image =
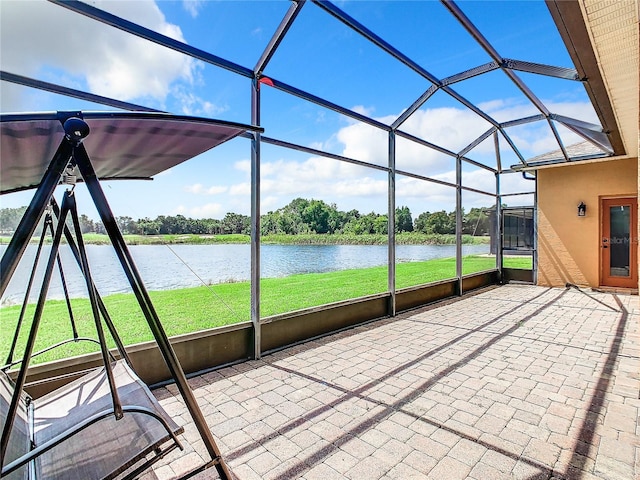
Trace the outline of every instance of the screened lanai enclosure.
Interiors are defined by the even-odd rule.
[[[63,356],[87,354],[86,361],[35,366],[18,374],[18,387],[26,386],[34,397],[60,386],[46,382],[51,376],[79,377],[78,371],[103,363],[109,373],[109,348],[118,347],[147,385],[190,373],[245,360],[312,338],[493,283],[536,280],[536,166],[574,161],[588,151],[590,158],[613,156],[620,148],[620,139],[603,124],[606,117],[591,105],[592,88],[580,65],[574,65],[554,22],[555,2],[334,2],[314,0],[246,2],[151,3],[54,1],[1,3],[2,13],[2,208],[39,204],[27,210],[33,229],[1,232],[10,239],[3,252],[2,292],[2,356],[21,348],[38,350],[57,338],[5,340],[5,324],[14,328],[35,299],[29,295],[35,251],[25,245],[46,213],[48,198],[63,192],[69,172],[62,167],[52,178],[50,161],[58,144],[70,135],[62,129],[65,119],[100,119],[102,132],[126,128],[118,119],[148,116],[165,125],[141,131],[135,124],[127,134],[137,154],[149,147],[142,174],[131,165],[132,152],[106,135],[87,136],[89,156],[94,149],[109,168],[97,174],[119,229],[109,233],[117,250],[129,222],[136,217],[150,224],[171,214],[177,218],[224,219],[218,230],[197,232],[205,239],[232,232],[250,237],[246,242],[202,251],[180,243],[180,231],[160,245],[129,246],[140,276],[133,281],[109,270],[109,247],[87,245],[88,263],[97,265],[88,281],[81,263],[60,248],[60,259],[88,290],[72,290],[74,278],[33,269],[51,280],[48,299],[67,299],[68,308],[52,315],[91,316],[91,308],[81,304],[88,297],[95,315],[110,324],[101,308],[126,312],[126,320],[115,317],[99,356],[97,346],[70,346]],[[163,161],[170,146],[206,141],[206,127],[191,138],[172,123],[177,120],[195,124],[221,123],[240,126],[237,135],[194,151],[179,161]],[[80,168],[73,196],[78,198],[77,222],[105,218],[90,200],[93,183]],[[117,338],[119,324],[146,320],[152,303],[176,352],[167,354],[162,335],[135,330]],[[142,297],[142,313],[133,313],[122,293]],[[17,138],[43,146],[27,152],[10,147]],[[21,112],[52,111],[31,115],[29,128],[15,129]],[[308,233],[323,236],[325,245],[304,245]],[[16,49],[17,32],[30,37],[29,47]],[[126,346],[152,340],[160,343],[160,352],[145,343],[129,350]],[[46,177],[50,190],[45,199],[37,198]],[[98,322],[78,322],[78,330],[95,329]],[[413,233],[430,234],[429,242],[412,240]],[[8,405],[11,416],[19,410],[18,399]],[[281,240],[296,235],[300,240],[292,245]],[[182,291],[182,301],[170,296],[171,291]],[[542,154],[558,150],[552,161]],[[327,274],[339,279],[328,287]],[[292,225],[294,213],[305,222]],[[151,294],[136,291],[143,283]],[[337,246],[329,239],[342,234]],[[171,279],[158,284],[161,273]],[[3,432],[3,457],[8,446]]]

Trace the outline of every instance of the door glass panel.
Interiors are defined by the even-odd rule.
[[[610,276],[623,277],[630,277],[630,205],[610,207]]]

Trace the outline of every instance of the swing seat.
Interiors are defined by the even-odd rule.
[[[113,372],[124,415],[119,420],[115,417],[111,394],[104,367],[96,370],[38,399],[33,399],[23,393],[10,438],[2,477],[10,479],[54,478],[86,480],[95,479],[133,478],[175,448],[182,448],[176,437],[184,431],[162,408],[148,388],[123,360],[113,363]],[[4,423],[14,390],[13,383],[5,373],[0,372],[0,417]]]

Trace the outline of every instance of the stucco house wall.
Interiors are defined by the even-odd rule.
[[[600,199],[610,197],[636,197],[638,193],[638,159],[619,160],[569,165],[537,170],[538,205],[538,269],[537,284],[545,286],[563,286],[567,283],[596,287],[600,284],[600,231],[601,224]],[[583,201],[587,207],[586,217],[577,217],[577,206]]]

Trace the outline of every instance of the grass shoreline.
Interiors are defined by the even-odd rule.
[[[277,244],[296,245],[386,245],[388,241],[388,235],[370,234],[355,235],[343,234],[306,234],[292,235],[279,234],[273,235],[261,236],[261,243],[267,245]],[[125,242],[129,245],[162,245],[169,244],[202,245],[225,244],[251,244],[250,235],[238,234],[213,235],[185,234],[134,235],[124,235]],[[427,234],[412,232],[397,233],[395,237],[397,245],[454,245],[456,241],[456,236],[452,234]],[[87,233],[82,236],[86,244],[99,245],[110,245],[109,237],[104,234]],[[480,236],[462,235],[462,243],[466,245],[473,244],[489,244],[490,240],[488,236]],[[8,244],[11,237],[5,236],[0,236],[0,245]],[[30,242],[37,243],[39,239],[34,237]],[[44,242],[50,243],[51,239],[47,237]]]
[[[265,278],[261,280],[261,318],[364,296],[387,292],[387,266],[369,268],[318,273],[298,274],[280,278]],[[180,289],[148,292],[168,336],[174,336],[250,320],[250,282],[223,283]],[[132,293],[107,295],[103,300],[124,343],[128,345],[151,340],[152,336]],[[455,278],[456,265],[455,257],[418,262],[400,263],[396,265],[396,288],[400,289]],[[35,347],[35,351],[72,337],[66,302],[62,300],[48,300],[45,305]],[[5,361],[17,322],[21,305],[0,307],[0,323],[3,333],[0,337],[0,363]],[[79,336],[95,337],[95,326],[88,298],[75,298],[71,301]],[[73,342],[34,359],[34,364],[96,351],[95,344]],[[463,275],[495,268],[495,258],[490,256],[468,256],[463,258]],[[32,303],[27,309],[16,352],[23,351],[35,307]],[[530,268],[531,258],[509,258],[507,267]]]

